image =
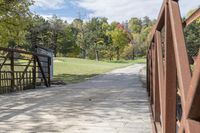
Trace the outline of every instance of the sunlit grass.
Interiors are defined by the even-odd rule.
[[[120,60],[122,61],[97,61],[84,59],[72,58],[65,58],[59,57],[54,59],[54,79],[57,80],[61,80],[68,84],[69,83],[74,83],[82,81],[86,79],[88,79],[96,75],[102,74],[117,68],[120,68],[128,66],[135,63],[145,63],[145,59],[139,59],[132,61]]]

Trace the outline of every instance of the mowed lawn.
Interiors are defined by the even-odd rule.
[[[145,61],[144,59],[140,59],[133,61],[111,61],[113,62],[105,61],[97,61],[84,59],[72,58],[66,58],[58,57],[54,59],[54,79],[64,81],[66,84],[79,82],[90,78],[97,75],[105,73],[114,69],[125,67],[130,65],[134,63],[145,63]]]

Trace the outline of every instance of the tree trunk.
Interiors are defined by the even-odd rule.
[[[86,59],[86,50],[84,49],[82,49],[82,58],[85,59]]]
[[[96,61],[99,61],[99,52],[100,51],[96,50]]]
[[[116,49],[117,55],[117,60],[120,60],[120,53],[119,48]]]
[[[114,60],[113,59],[113,55],[111,53],[109,56],[110,61]]]
[[[57,57],[57,46],[55,44],[54,52],[54,56]]]
[[[54,56],[57,57],[57,38],[58,36],[54,30],[53,34],[53,38],[54,52]]]
[[[135,52],[133,47],[133,49],[132,53],[133,51],[132,56],[132,60],[136,59],[135,58]]]

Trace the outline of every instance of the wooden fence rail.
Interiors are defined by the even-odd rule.
[[[178,0],[164,0],[157,22],[152,33],[151,43],[148,51],[147,60],[147,88],[149,93],[152,110],[154,127],[154,132],[157,133],[200,133],[200,51],[195,63],[195,67],[193,73],[190,67],[183,30],[184,26],[188,26],[195,20],[200,17],[200,8],[184,22],[182,22]]]
[[[28,52],[21,50],[5,48],[0,48],[0,94],[18,91],[22,91],[23,90],[36,88],[36,86],[44,84],[44,85],[48,87],[51,85],[50,78],[50,68],[51,60],[49,56],[35,53]]]

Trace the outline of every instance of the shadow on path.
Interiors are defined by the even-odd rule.
[[[0,132],[55,132],[78,133],[151,133],[150,115],[148,105],[148,100],[146,90],[142,85],[139,78],[138,73],[142,65],[134,65],[126,68],[118,69],[106,74],[81,83],[69,85],[61,87],[39,90],[26,91],[26,92],[0,96]]]

